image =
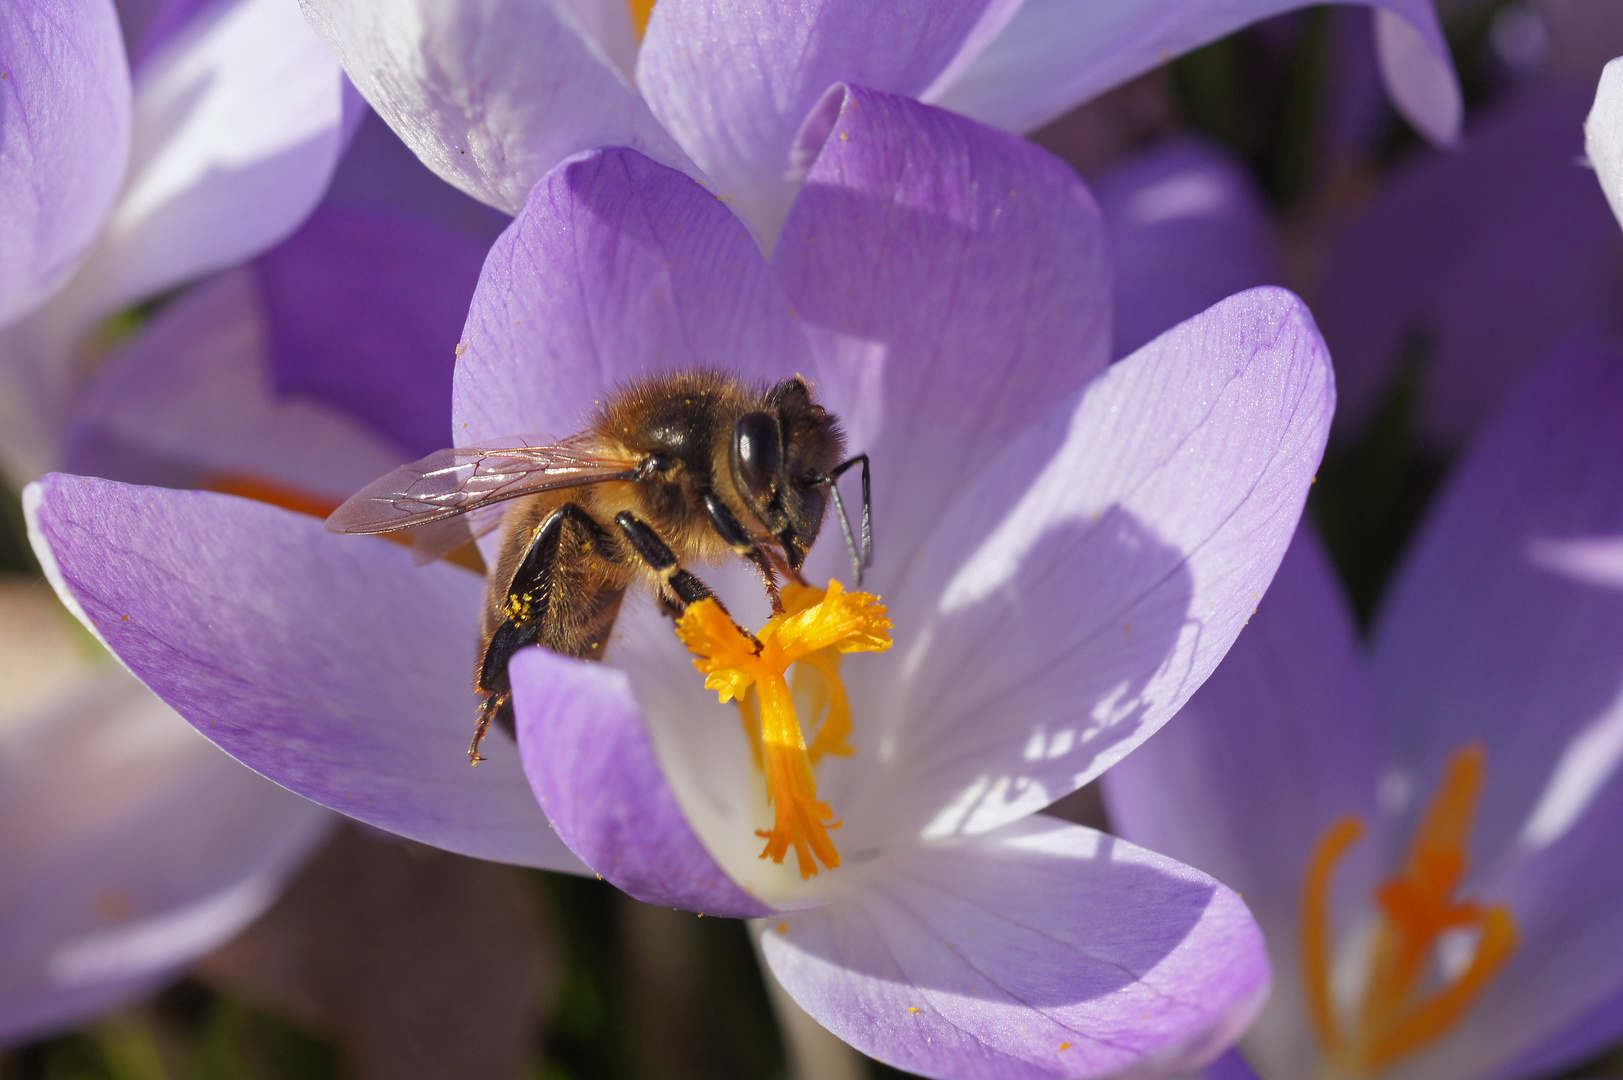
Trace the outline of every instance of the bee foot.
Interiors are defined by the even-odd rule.
[[[475,766],[486,759],[478,750],[487,734],[493,719],[508,699],[509,694],[496,694],[485,698],[480,704],[475,732],[467,752],[471,766]]]

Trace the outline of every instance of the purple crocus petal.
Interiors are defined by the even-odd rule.
[[[1013,131],[1029,131],[1065,113],[1075,105],[1142,72],[1255,21],[1306,5],[1300,0],[1249,0],[1190,3],[1179,0],[1028,0],[1004,29],[959,78],[930,99],[937,104]],[[1383,75],[1399,109],[1428,137],[1447,144],[1456,137],[1461,114],[1459,92],[1447,46],[1430,0],[1362,0],[1390,15],[1385,21],[1404,28],[1381,31],[1391,40],[1383,49]]]
[[[552,171],[532,190],[528,203],[489,253],[469,313],[455,379],[454,436],[458,446],[521,433],[563,437],[581,429],[605,389],[657,372],[716,369],[758,382],[808,368],[804,335],[742,222],[695,181],[632,150],[615,148],[580,156]]]
[[[410,452],[381,438],[349,416],[319,401],[278,395],[271,384],[264,312],[254,274],[241,268],[221,275],[195,288],[166,308],[139,337],[115,357],[76,405],[63,450],[64,468],[123,481],[195,488],[232,480],[265,483],[336,504],[411,456]]]
[[[1545,1038],[1540,1044],[1516,1058],[1512,1063],[1500,1067],[1492,1074],[1493,1080],[1502,1080],[1559,1074],[1572,1064],[1594,1058],[1617,1041],[1619,1018],[1623,1016],[1623,985],[1614,994],[1592,1006],[1587,1012],[1561,1030]]]
[[[142,66],[135,88],[133,146],[129,177],[103,238],[74,287],[83,294],[77,302],[89,320],[176,284],[248,258],[286,236],[315,206],[332,175],[356,115],[355,104],[336,59],[287,0],[238,0],[213,5],[193,18]]]
[[[805,1010],[848,1043],[888,1064],[935,1078],[1045,1078],[1120,1075],[1136,1068],[1167,1076],[1198,1068],[1232,1042],[1252,1019],[1266,992],[1269,974],[1262,938],[1239,896],[1196,870],[1096,831],[1035,816],[977,840],[918,847],[840,872],[849,876],[839,897],[821,909],[756,924],[763,954],[774,975]]]
[[[851,791],[831,786],[827,798],[847,816],[841,841],[857,849],[888,836],[978,834],[1049,804],[1100,774],[1163,725],[1204,682],[1255,609],[1289,543],[1324,445],[1334,398],[1328,356],[1303,303],[1286,291],[1266,286],[1227,300],[1121,361],[1017,441],[963,496],[909,561],[914,566],[901,589],[884,593],[899,631],[890,654],[847,667],[851,701],[867,702],[849,772]]]
[[[129,668],[206,736],[253,769],[314,801],[394,832],[477,857],[578,872],[581,866],[549,829],[511,748],[474,771],[464,755],[475,702],[468,690],[483,582],[478,577],[444,563],[413,569],[408,551],[397,545],[328,534],[319,521],[260,503],[208,493],[134,487],[88,478],[52,475],[25,489],[33,543],[57,589]]]
[[[1585,146],[1588,159],[1595,169],[1603,191],[1617,219],[1623,224],[1623,57],[1609,62],[1603,71],[1592,106],[1585,123]]]
[[[563,841],[593,870],[636,899],[720,916],[753,917],[774,913],[772,907],[746,893],[720,868],[695,835],[664,776],[627,676],[613,667],[563,657],[543,649],[523,649],[510,664],[520,751],[536,797]]]
[[[255,266],[265,304],[275,385],[280,392],[312,395],[362,418],[419,457],[450,444],[451,385],[455,349],[484,256],[510,218],[458,191],[430,172],[376,115],[368,110],[321,207],[297,233],[259,259]]]
[[[431,172],[374,111],[367,107],[323,201],[323,207],[388,209],[430,221],[484,239],[487,247],[511,220],[511,216],[469,197]]]
[[[65,1028],[150,991],[244,928],[274,900],[286,878],[327,831],[332,815],[259,777],[227,758],[124,672],[108,668],[58,695],[49,707],[7,721],[0,751],[0,921],[0,1044]],[[51,768],[39,768],[40,747],[54,750]]]
[[[1461,154],[1427,154],[1392,181],[1341,241],[1326,279],[1319,313],[1338,368],[1344,402],[1337,429],[1353,435],[1368,424],[1417,344],[1422,346],[1420,422],[1423,434],[1444,448],[1456,443],[1474,427],[1544,351],[1584,320],[1614,321],[1619,310],[1615,287],[1623,244],[1592,175],[1574,164],[1582,150],[1579,125],[1587,100],[1580,90],[1553,90],[1525,96],[1477,122]]]
[[[1577,342],[1559,351],[1519,389],[1461,468],[1398,577],[1378,624],[1373,673],[1391,776],[1383,785],[1408,797],[1393,807],[1397,835],[1406,835],[1450,756],[1474,741],[1486,749],[1487,780],[1472,839],[1473,895],[1509,904],[1521,934],[1518,951],[1444,1048],[1427,1058],[1428,1075],[1477,1076],[1523,1053],[1623,987],[1623,913],[1612,900],[1623,890],[1623,852],[1615,825],[1623,809],[1623,587],[1595,576],[1595,550],[1623,542],[1623,356],[1610,346]]]
[[[1231,295],[1257,285],[1277,283],[1282,278],[1274,227],[1251,175],[1233,154],[1202,140],[1189,136],[1173,138],[1108,170],[1092,186],[1109,233],[1115,279],[1114,356],[1126,356],[1161,333]]]
[[[814,4],[735,5],[715,0],[661,0],[652,14],[638,59],[637,81],[653,112],[764,238],[774,236],[796,194],[791,149],[804,118],[832,84],[846,82],[914,98],[979,51],[1019,6],[1019,0],[919,0],[874,4],[859,0],[830,0]]]
[[[1232,1049],[1206,1067],[1202,1075],[1202,1080],[1260,1080],[1238,1049]]]
[[[451,429],[451,391],[455,349],[490,240],[392,209],[334,206],[318,210],[295,235],[259,259],[254,269],[264,300],[278,389],[309,394],[344,408],[420,456],[449,444]]]
[[[39,304],[66,278],[99,234],[123,180],[129,152],[131,121],[131,87],[117,15],[110,0],[13,0],[0,9],[0,213],[0,326]]]
[[[1567,745],[1611,706],[1623,677],[1623,590],[1571,565],[1570,551],[1623,536],[1623,429],[1615,421],[1623,406],[1623,357],[1599,342],[1578,342],[1561,349],[1524,383],[1461,467],[1402,568],[1377,623],[1374,674],[1391,757],[1416,784],[1432,782],[1450,755],[1472,739],[1486,742],[1490,788],[1475,832],[1474,850],[1488,860],[1514,847]]]
[[[187,24],[201,12],[220,0],[116,0],[119,17],[132,67],[138,71],[149,57],[160,51],[169,40],[184,30]]]
[[[338,55],[362,95],[435,173],[475,198],[510,213],[518,213],[534,183],[572,153],[615,144],[635,148],[664,163],[692,170],[690,163],[596,42],[589,40],[567,0],[416,0],[410,3],[386,3],[375,0],[299,0],[310,22]]]
[[[1253,618],[1213,674],[1167,727],[1108,772],[1103,781],[1112,824],[1120,835],[1208,872],[1246,897],[1267,937],[1277,985],[1267,1007],[1246,1041],[1247,1052],[1272,1076],[1311,1076],[1320,1065],[1304,1006],[1298,918],[1305,870],[1325,830],[1347,813],[1373,826],[1380,754],[1368,682],[1348,605],[1311,527],[1301,527]],[[1336,874],[1334,912],[1347,927],[1365,909],[1375,881],[1379,841],[1368,837]]]
[[[1032,145],[912,101],[852,87],[831,92],[808,127],[805,149],[816,156],[773,258],[780,280],[813,339],[820,392],[846,426],[850,448],[870,453],[875,467],[875,534],[880,545],[875,582],[886,591],[952,499],[1009,441],[1103,369],[1108,360],[1111,299],[1104,233],[1097,208],[1071,169]],[[823,544],[824,556],[844,558],[835,544]]]

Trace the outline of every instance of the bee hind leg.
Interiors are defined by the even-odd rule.
[[[481,696],[475,732],[467,753],[474,765],[485,759],[478,751],[493,722],[511,736],[516,733],[508,671],[509,660],[523,647],[540,643],[551,604],[554,574],[566,524],[572,522],[584,530],[593,546],[603,548],[609,534],[579,505],[569,502],[550,514],[536,530],[508,588],[502,605],[505,618],[485,645],[476,680],[476,692]]]
[[[475,732],[467,752],[471,764],[475,765],[487,759],[479,753],[479,747],[487,735],[492,722],[495,721],[511,733],[513,724],[510,692],[490,693],[480,703]]]

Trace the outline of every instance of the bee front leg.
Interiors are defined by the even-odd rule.
[[[712,491],[704,495],[704,504],[714,530],[739,555],[754,564],[762,577],[774,614],[783,614],[785,610],[780,595],[774,567],[771,561],[755,542],[753,538],[721,498]]]
[[[693,604],[706,599],[714,600],[738,631],[753,643],[758,653],[761,647],[759,640],[737,624],[724,605],[702,581],[681,566],[674,553],[652,528],[629,512],[621,511],[614,520],[633,550],[659,577],[663,586],[662,599],[669,601],[678,616]]]

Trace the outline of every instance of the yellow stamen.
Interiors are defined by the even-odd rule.
[[[640,43],[645,34],[650,17],[655,6],[656,0],[627,0],[632,21],[637,39]]]
[[[819,873],[818,862],[829,869],[840,865],[839,853],[827,833],[838,826],[827,803],[817,800],[813,763],[825,754],[846,755],[854,751],[847,741],[852,729],[849,704],[839,673],[839,653],[886,650],[891,644],[886,610],[871,593],[847,593],[837,580],[825,592],[794,586],[784,588],[785,613],[773,616],[758,635],[759,651],[712,599],[691,605],[676,626],[682,641],[698,658],[693,662],[722,702],[737,701],[766,783],[769,804],[774,808],[774,827],[758,832],[767,842],[761,856],[781,863],[793,846],[802,878]],[[814,718],[827,712],[817,736],[808,749],[786,671],[802,661],[794,676]]]
[[[1454,898],[1469,869],[1468,844],[1485,776],[1485,750],[1473,743],[1451,757],[1441,785],[1417,827],[1402,871],[1377,888],[1374,899],[1382,918],[1375,933],[1364,991],[1351,1032],[1343,1032],[1331,994],[1329,888],[1334,867],[1362,834],[1363,824],[1350,815],[1335,822],[1320,839],[1305,873],[1301,910],[1302,954],[1309,1014],[1332,1069],[1352,1076],[1373,1076],[1438,1039],[1455,1027],[1515,950],[1518,935],[1509,907]],[[1441,938],[1450,931],[1473,928],[1479,932],[1475,950],[1467,969],[1451,981],[1424,994]]]

